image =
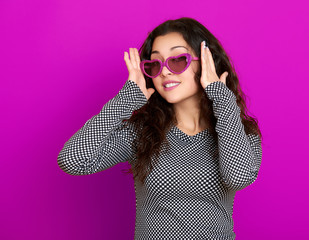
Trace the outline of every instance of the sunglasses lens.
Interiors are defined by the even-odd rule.
[[[144,71],[150,76],[154,76],[158,74],[160,70],[160,63],[159,61],[155,61],[155,62],[148,63],[148,62],[144,64]]]
[[[180,73],[181,72],[187,67],[188,61],[186,56],[180,56],[182,57],[174,58],[169,59],[168,64],[168,65],[170,68],[172,70],[177,73]]]

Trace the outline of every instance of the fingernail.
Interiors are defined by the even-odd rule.
[[[206,43],[204,39],[203,44],[204,50],[206,47]]]

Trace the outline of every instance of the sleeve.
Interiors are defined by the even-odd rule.
[[[219,166],[221,177],[228,188],[236,191],[242,189],[251,184],[256,180],[261,163],[262,154],[261,141],[259,135],[250,134],[246,135],[240,115],[241,111],[236,101],[236,97],[232,91],[222,82],[217,81],[210,84],[205,88],[206,93],[209,99],[213,101],[213,110],[217,121],[215,129],[218,135],[219,161]]]
[[[64,145],[58,156],[57,161],[60,168],[65,172],[71,175],[87,175],[102,171],[115,165],[120,162],[128,161],[132,156],[135,150],[131,144],[136,136],[133,126],[129,124],[125,126],[122,120],[130,118],[134,110],[138,109],[147,103],[147,99],[139,87],[134,81],[128,80],[118,94],[104,105],[101,111],[86,122]]]

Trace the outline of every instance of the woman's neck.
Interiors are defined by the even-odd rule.
[[[177,103],[173,105],[174,111],[176,115],[177,123],[177,127],[184,131],[194,134],[206,129],[208,126],[207,122],[203,114],[201,114],[200,101],[198,100],[193,101],[193,98],[192,101],[184,101],[180,103]]]

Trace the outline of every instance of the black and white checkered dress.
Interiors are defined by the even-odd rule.
[[[208,85],[205,89],[207,95],[213,102],[214,115],[217,119],[216,130],[218,134],[218,146],[216,146],[213,138],[207,129],[193,136],[189,136],[174,125],[166,136],[170,144],[170,151],[160,154],[159,163],[147,178],[144,185],[135,180],[136,206],[135,239],[235,239],[235,234],[233,230],[234,223],[232,217],[235,192],[244,188],[254,182],[257,177],[261,162],[262,155],[261,140],[259,136],[251,135],[246,135],[240,116],[240,109],[236,103],[236,98],[232,91],[222,82],[215,82]],[[125,124],[121,120],[130,118],[134,110],[138,109],[148,102],[146,97],[135,82],[128,80],[118,94],[104,105],[99,114],[94,116],[85,123],[83,127],[72,136],[65,144],[58,157],[58,163],[60,168],[67,173],[73,175],[87,175],[102,171],[113,166],[118,163],[128,161],[131,165],[137,160],[133,158],[136,147],[132,147],[132,142],[136,135],[131,125],[121,128]],[[219,147],[219,156],[214,154],[216,147]]]

